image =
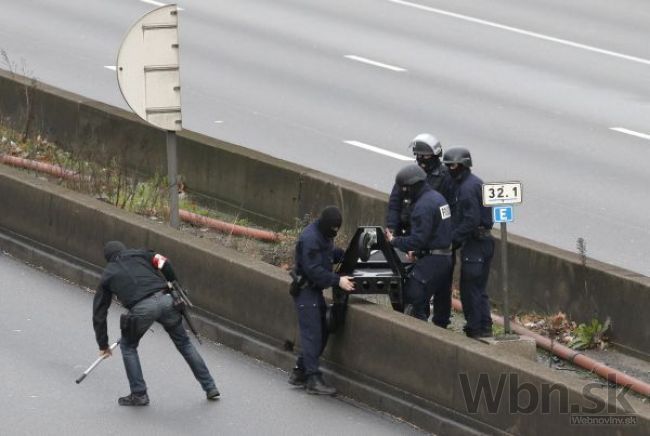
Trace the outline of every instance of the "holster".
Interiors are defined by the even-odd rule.
[[[289,294],[293,297],[297,297],[300,293],[307,281],[304,276],[298,276],[294,270],[291,270],[289,273],[292,279],[289,289]]]
[[[140,325],[141,323],[139,317],[134,316],[129,312],[120,315],[120,327],[122,338],[126,339],[129,343],[137,343],[141,337],[144,333],[144,332]]]

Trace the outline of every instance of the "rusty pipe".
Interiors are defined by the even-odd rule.
[[[181,209],[179,213],[181,219],[192,224],[204,226],[218,231],[238,236],[245,236],[269,242],[277,242],[281,240],[281,236],[277,233],[269,231],[242,226],[203,216]],[[0,163],[4,163],[9,165],[41,172],[65,179],[79,180],[80,176],[75,172],[47,163],[22,158],[4,154],[0,154]]]
[[[532,337],[538,346],[569,362],[598,375],[613,383],[627,387],[635,392],[650,398],[650,384],[626,374],[588,357],[578,351],[557,343],[552,343],[550,339],[527,329],[523,326],[517,323],[511,321],[510,325],[512,330],[518,334],[525,336]],[[462,312],[462,304],[459,300],[454,298],[452,301],[452,306],[457,312]],[[492,320],[497,324],[503,326],[505,320],[500,315],[491,314]]]
[[[4,163],[13,166],[32,170],[49,174],[56,177],[73,180],[79,180],[79,175],[73,171],[65,169],[59,166],[37,161],[4,154],[0,155],[0,163]]]
[[[277,242],[281,239],[279,234],[274,232],[247,227],[231,223],[200,215],[181,209],[179,213],[181,219],[190,223],[207,227],[221,232],[239,236],[245,236],[269,242]]]

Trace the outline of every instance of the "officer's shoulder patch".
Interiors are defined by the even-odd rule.
[[[443,220],[451,217],[451,212],[450,208],[448,204],[445,204],[439,208],[440,210],[441,217]]]

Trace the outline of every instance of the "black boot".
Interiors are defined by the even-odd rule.
[[[216,386],[215,387],[206,392],[206,398],[209,400],[218,400],[220,397],[220,393]]]
[[[322,375],[318,374],[315,374],[308,376],[306,384],[306,392],[310,394],[325,395],[336,395],[336,390],[333,386],[326,384],[322,377]]]
[[[303,369],[296,367],[292,369],[288,383],[295,386],[304,387],[307,381],[307,378],[305,373]]]
[[[149,404],[149,399],[147,393],[141,394],[133,394],[133,393],[126,396],[118,398],[118,404],[122,406],[145,406]]]

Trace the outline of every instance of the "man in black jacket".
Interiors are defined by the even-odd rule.
[[[174,281],[176,277],[169,261],[163,256],[152,251],[137,249],[127,249],[120,241],[109,241],[104,248],[104,255],[108,263],[103,273],[93,304],[93,325],[100,350],[100,355],[111,355],[108,340],[106,318],[113,295],[130,311],[121,316],[120,323],[122,334],[120,345],[124,364],[131,391],[130,395],[119,398],[118,403],[124,406],[143,406],[149,403],[146,385],[144,380],[137,350],[140,339],[156,320],[163,325],[178,350],[184,358],[210,400],[218,399],[220,394],[210,373],[199,353],[192,344],[182,324],[181,314],[173,307],[173,300],[168,291],[168,282]]]
[[[348,293],[354,289],[353,277],[340,276],[333,271],[333,263],[337,263],[343,258],[343,250],[335,248],[333,241],[342,223],[342,214],[336,206],[327,206],[321,213],[320,217],[304,229],[297,242],[295,252],[296,273],[306,279],[306,285],[293,297],[299,323],[301,346],[301,352],[289,380],[290,385],[305,387],[309,394],[332,395],[336,394],[336,389],[323,380],[319,367],[319,359],[327,343],[328,335],[326,324],[326,305],[322,290],[336,285]]]
[[[397,173],[396,182],[405,197],[409,198],[414,207],[410,216],[410,234],[406,236],[395,236],[390,229],[386,229],[386,236],[389,243],[404,252],[408,253],[414,262],[404,289],[407,306],[405,312],[419,319],[427,321],[430,314],[430,302],[432,295],[434,308],[433,323],[445,329],[450,322],[451,304],[452,254],[451,247],[452,233],[450,208],[445,198],[426,183],[426,172],[417,164],[409,164]]]
[[[452,181],[446,166],[441,164],[442,147],[440,141],[432,135],[427,133],[422,133],[415,137],[410,144],[418,165],[426,172],[426,181],[429,186],[441,194],[448,203],[451,195]],[[389,199],[386,221],[386,226],[396,236],[408,236],[410,232],[410,217],[413,207],[411,199],[405,196],[400,186],[396,183],[393,187]]]
[[[469,150],[463,147],[454,147],[446,151],[442,160],[447,167],[454,182],[454,194],[450,202],[452,213],[452,244],[455,251],[460,251],[461,266],[460,277],[460,295],[466,322],[464,330],[467,336],[474,338],[492,337],[492,323],[489,297],[487,293],[487,285],[491,263],[494,253],[494,242],[491,232],[493,225],[491,208],[482,205],[482,180],[471,172],[472,160]]]

